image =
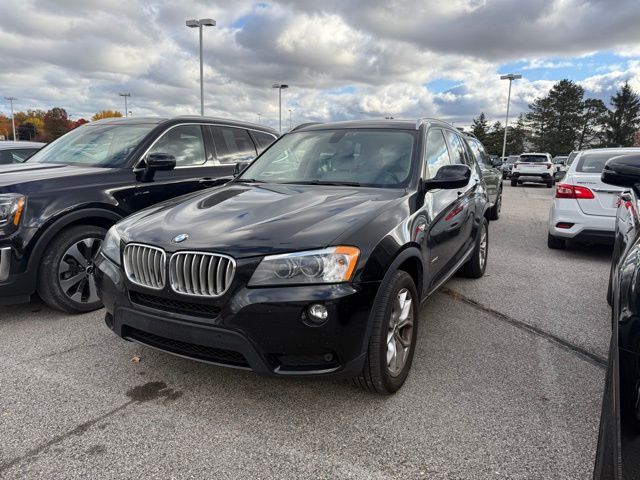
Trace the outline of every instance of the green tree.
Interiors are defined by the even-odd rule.
[[[504,132],[504,128],[500,122],[496,121],[491,127],[486,135],[486,139],[483,143],[488,153],[492,155],[502,155],[502,144]]]
[[[488,122],[484,113],[482,111],[478,118],[473,118],[471,128],[472,133],[476,136],[480,142],[484,144],[486,142],[489,129]]]
[[[508,155],[516,155],[524,152],[527,135],[527,131],[524,116],[522,113],[514,124],[509,125],[507,135],[507,140],[506,151]]]
[[[71,123],[68,118],[67,113],[63,108],[55,107],[46,112],[44,119],[44,127],[46,138],[49,141],[54,140],[66,133],[71,129]]]
[[[609,113],[607,121],[606,139],[609,146],[619,146],[623,147],[632,146],[634,142],[634,136],[640,125],[640,99],[627,82],[611,98],[611,103],[613,110]]]
[[[605,144],[606,126],[609,111],[603,102],[598,99],[587,99],[584,103],[582,118],[582,127],[576,147],[578,150],[603,146]]]

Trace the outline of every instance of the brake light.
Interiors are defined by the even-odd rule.
[[[561,183],[557,185],[555,198],[562,198],[585,199],[591,199],[595,198],[594,194],[589,188],[575,185]]]

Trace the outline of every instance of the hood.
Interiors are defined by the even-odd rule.
[[[334,240],[345,233],[364,226],[383,210],[389,207],[404,195],[404,190],[399,190],[352,187],[282,185],[248,185],[235,183],[221,188],[185,198],[181,201],[153,207],[119,223],[125,241],[145,243],[161,247],[168,251],[185,250],[209,250],[239,258],[283,252],[320,248],[331,245]],[[178,244],[172,242],[176,235],[187,234],[188,239]]]
[[[16,164],[0,165],[0,187],[4,187],[22,184],[29,182],[35,182],[62,177],[67,177],[85,174],[91,172],[96,173],[97,167],[88,167],[59,164],[35,163],[28,163]],[[99,170],[108,171],[107,167]]]

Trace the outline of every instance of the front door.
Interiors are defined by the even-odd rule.
[[[213,186],[217,184],[216,179],[233,176],[234,165],[230,164],[222,165],[215,159],[215,152],[210,140],[207,126],[195,124],[184,124],[172,127],[161,135],[152,146],[148,153],[163,153],[173,155],[176,160],[176,167],[169,171],[157,171],[151,181],[138,181],[135,197],[135,203],[138,210],[165,200]]]

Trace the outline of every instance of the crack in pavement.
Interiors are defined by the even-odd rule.
[[[460,301],[499,320],[503,321],[531,334],[545,339],[572,353],[590,363],[602,368],[606,368],[608,363],[607,359],[603,357],[571,343],[555,335],[495,310],[467,297],[460,293],[447,287],[443,287],[439,291],[444,294]]]
[[[72,436],[78,436],[82,435],[91,427],[97,423],[115,414],[137,401],[132,399],[117,407],[93,419],[89,420],[62,434],[55,436],[50,440],[40,445],[29,450],[23,454],[15,458],[4,463],[0,464],[0,474],[6,471],[25,460],[29,459],[38,455],[51,447],[60,443]]]

